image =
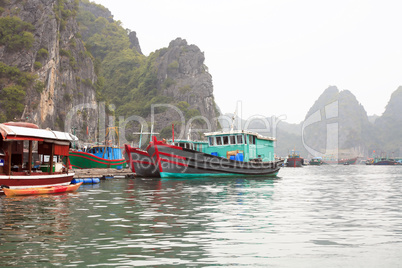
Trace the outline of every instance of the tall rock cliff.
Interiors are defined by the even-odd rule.
[[[99,77],[104,81],[104,85],[100,92],[107,106],[115,106],[114,114],[120,125],[124,120],[125,138],[129,141],[137,138],[126,133],[138,132],[141,128],[140,124],[146,124],[149,132],[152,123],[155,131],[160,133],[161,137],[170,138],[172,125],[175,124],[176,135],[186,135],[190,122],[196,134],[193,138],[200,137],[199,133],[217,129],[217,109],[214,101],[212,79],[204,63],[205,57],[197,46],[188,44],[184,39],[178,38],[170,42],[169,46],[157,50],[146,57],[142,53],[136,33],[122,28],[120,21],[113,21],[113,17],[105,7],[93,3],[87,0],[81,0],[78,18],[83,38],[88,49],[99,64]],[[125,124],[128,120],[132,121]]]
[[[10,0],[0,2],[2,14],[0,19],[2,40],[0,44],[0,61],[8,68],[16,67],[29,77],[33,78],[31,83],[22,84],[17,81],[9,81],[0,85],[0,94],[6,92],[11,83],[18,87],[20,91],[15,91],[14,98],[18,95],[24,96],[21,100],[24,104],[23,109],[16,110],[14,117],[36,123],[44,128],[49,127],[53,129],[70,131],[70,128],[88,129],[89,135],[95,135],[98,113],[96,109],[96,102],[94,86],[97,80],[92,59],[86,52],[75,18],[78,8],[78,0],[30,0],[26,1]],[[25,45],[21,46],[12,42],[10,38],[4,40],[5,35],[21,37]],[[2,105],[0,109],[4,109],[6,104],[13,100],[10,95],[7,99],[3,94]],[[22,24],[28,25],[26,31],[19,31]],[[14,118],[8,117],[1,120],[9,120]],[[11,78],[3,73],[2,77]],[[85,133],[76,133],[81,136]],[[34,38],[29,40],[30,35]]]
[[[323,154],[335,154],[341,157],[347,157],[367,154],[367,145],[370,140],[370,135],[371,126],[368,120],[367,114],[362,105],[357,100],[355,96],[348,90],[339,91],[334,85],[326,89],[310,109],[305,118],[303,125],[303,136],[305,144],[309,151],[312,155]]]
[[[163,49],[155,59],[157,74],[157,87],[163,95],[171,99],[171,104],[176,105],[182,112],[184,117],[187,121],[192,119],[192,124],[213,131],[217,130],[217,116],[219,116],[214,99],[213,92],[212,76],[208,72],[207,68],[204,63],[205,58],[204,55],[197,46],[187,44],[186,40],[178,38],[170,42],[168,49]],[[180,119],[177,113],[171,111],[167,113],[159,115],[161,123],[169,118],[179,122]],[[170,127],[163,124],[159,127]]]
[[[402,85],[397,90],[393,92],[384,112],[380,117],[376,119],[375,124],[377,130],[379,134],[382,146],[379,148],[377,148],[377,153],[382,151],[389,154],[393,154],[396,156],[402,156],[402,144],[401,140],[402,134]],[[378,150],[381,149],[381,151]]]
[[[10,120],[25,120],[36,123],[42,127],[75,132],[82,141],[103,141],[100,135],[104,134],[106,126],[118,126],[127,128],[126,133],[139,130],[141,124],[154,122],[154,130],[161,132],[162,137],[170,137],[171,123],[175,125],[180,134],[185,135],[190,121],[193,129],[198,128],[197,133],[216,130],[218,113],[214,101],[212,79],[204,63],[205,56],[196,45],[188,45],[185,40],[179,38],[171,42],[169,47],[157,50],[147,57],[143,55],[135,32],[124,29],[119,21],[114,21],[113,16],[107,8],[87,0],[9,0],[0,2],[0,122]],[[133,135],[123,136],[122,142],[134,140]],[[155,105],[166,105],[152,110]],[[134,123],[135,118],[143,118]]]

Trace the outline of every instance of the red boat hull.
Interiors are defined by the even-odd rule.
[[[299,157],[295,157],[293,158],[288,158],[287,161],[286,166],[289,167],[302,167],[304,160],[304,159]]]
[[[0,185],[8,186],[11,189],[19,189],[40,187],[57,186],[69,185],[73,179],[74,173],[68,173],[70,174],[62,173],[51,174],[35,173],[30,174],[32,175],[14,174],[10,176],[6,175],[0,175]]]
[[[141,148],[132,147],[129,145],[125,144],[126,158],[126,160],[132,172],[141,177],[160,177],[159,171],[158,170],[148,152],[140,149]]]

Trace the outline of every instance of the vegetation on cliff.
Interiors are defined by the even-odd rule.
[[[31,48],[34,41],[34,37],[32,33],[34,29],[33,25],[27,22],[22,21],[20,18],[14,16],[12,17],[9,16],[5,17],[0,17],[0,45],[5,45],[7,49],[13,50],[26,49]]]
[[[0,106],[4,112],[0,114],[0,122],[9,121],[14,119],[18,115],[22,114],[24,107],[24,102],[26,94],[28,88],[32,86],[40,93],[43,89],[43,83],[39,81],[36,81],[37,75],[31,73],[25,72],[20,71],[20,69],[16,67],[8,65],[0,61],[0,85],[1,89],[0,100]]]
[[[196,46],[187,44],[185,40],[179,39],[171,43],[169,47],[160,49],[147,56],[142,55],[135,33],[123,28],[120,21],[114,21],[112,15],[107,9],[88,0],[81,0],[77,20],[79,24],[81,34],[87,49],[94,57],[98,82],[97,93],[98,101],[104,101],[108,104],[112,104],[117,108],[113,111],[117,121],[121,115],[125,118],[135,115],[150,120],[151,106],[155,104],[172,104],[181,109],[186,119],[193,116],[200,116],[215,117],[215,105],[212,98],[212,111],[206,111],[205,106],[209,106],[209,98],[198,97],[196,88],[203,84],[203,88],[208,89],[198,93],[211,95],[212,89],[211,76],[205,72],[203,64],[204,56]],[[158,118],[166,117],[173,121],[179,121],[178,114],[166,113],[167,107],[153,110],[158,114]],[[157,124],[156,129],[163,130],[166,126]],[[202,124],[201,120],[194,120],[195,124]],[[194,77],[194,74],[202,75],[202,78]],[[190,61],[197,63],[189,65]],[[189,73],[194,73],[190,78]],[[193,85],[187,80],[192,80]],[[200,66],[204,70],[199,70]],[[132,127],[135,123],[130,123]]]

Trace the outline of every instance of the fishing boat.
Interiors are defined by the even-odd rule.
[[[74,149],[69,152],[69,162],[72,168],[79,169],[107,168],[111,168],[118,169],[125,168],[127,165],[125,158],[123,156],[122,148],[118,145],[113,145],[114,141],[107,138],[104,143],[90,145],[78,150]],[[110,134],[110,130],[115,130],[118,137],[117,127],[108,128],[106,135],[108,137]]]
[[[276,176],[279,171],[282,161],[275,161],[274,152],[274,139],[269,137],[265,137],[259,134],[247,131],[240,130],[224,132],[205,133],[206,141],[194,142],[188,141],[186,147],[173,139],[172,144],[162,141],[158,141],[155,135],[147,149],[148,153],[159,170],[160,177],[164,178],[175,177],[196,177],[259,176]]]
[[[55,131],[48,129],[40,129],[37,125],[30,123],[14,122],[0,124],[0,184],[11,189],[19,189],[40,187],[69,185],[74,176],[74,172],[69,172],[68,168],[64,167],[61,162],[61,157],[68,159],[70,145],[72,141],[78,140],[74,135],[65,132]],[[37,152],[35,156],[41,159],[41,166],[34,167],[33,161],[34,155],[33,148],[37,148]],[[24,156],[24,148],[27,152],[27,156]]]
[[[57,186],[38,187],[34,188],[18,189],[10,189],[6,187],[3,187],[2,189],[6,196],[10,197],[11,196],[19,196],[30,195],[51,194],[70,192],[73,192],[77,190],[83,183],[84,182],[79,182],[81,183],[67,185]]]
[[[292,152],[288,155],[286,163],[287,168],[288,167],[302,167],[304,164],[304,160],[300,155],[300,153],[295,151],[296,150],[292,150]]]
[[[152,160],[147,151],[140,148],[142,143],[142,135],[146,134],[150,134],[150,140],[154,134],[160,134],[158,133],[153,133],[153,124],[151,127],[151,132],[143,132],[143,125],[141,125],[141,132],[132,134],[139,134],[139,142],[138,147],[133,147],[128,144],[125,144],[125,156],[127,163],[132,171],[136,176],[145,177],[160,177],[159,172]]]
[[[105,168],[112,168],[116,169],[125,168],[127,165],[125,158],[123,156],[122,149],[118,146],[100,144],[98,145],[92,145],[87,148],[83,150],[70,150],[69,155],[70,164],[73,168],[78,169]]]
[[[159,171],[156,167],[147,151],[141,149],[137,147],[132,147],[125,143],[125,154],[127,162],[129,167],[136,176],[145,177],[160,177]]]
[[[381,158],[374,160],[373,165],[399,165],[401,164],[397,161],[393,159],[389,158]]]
[[[313,157],[309,162],[310,165],[322,165],[323,161],[322,163],[322,157]]]

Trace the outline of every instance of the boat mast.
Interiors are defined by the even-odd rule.
[[[190,124],[188,133],[187,138],[188,141],[192,140],[191,139],[191,124]]]
[[[235,112],[232,117],[232,122],[230,130],[230,132],[233,132],[234,130],[234,124],[237,114],[237,105],[236,103],[236,108]]]
[[[143,130],[143,126],[141,123],[141,129],[139,141],[138,148],[141,148],[141,143]]]

